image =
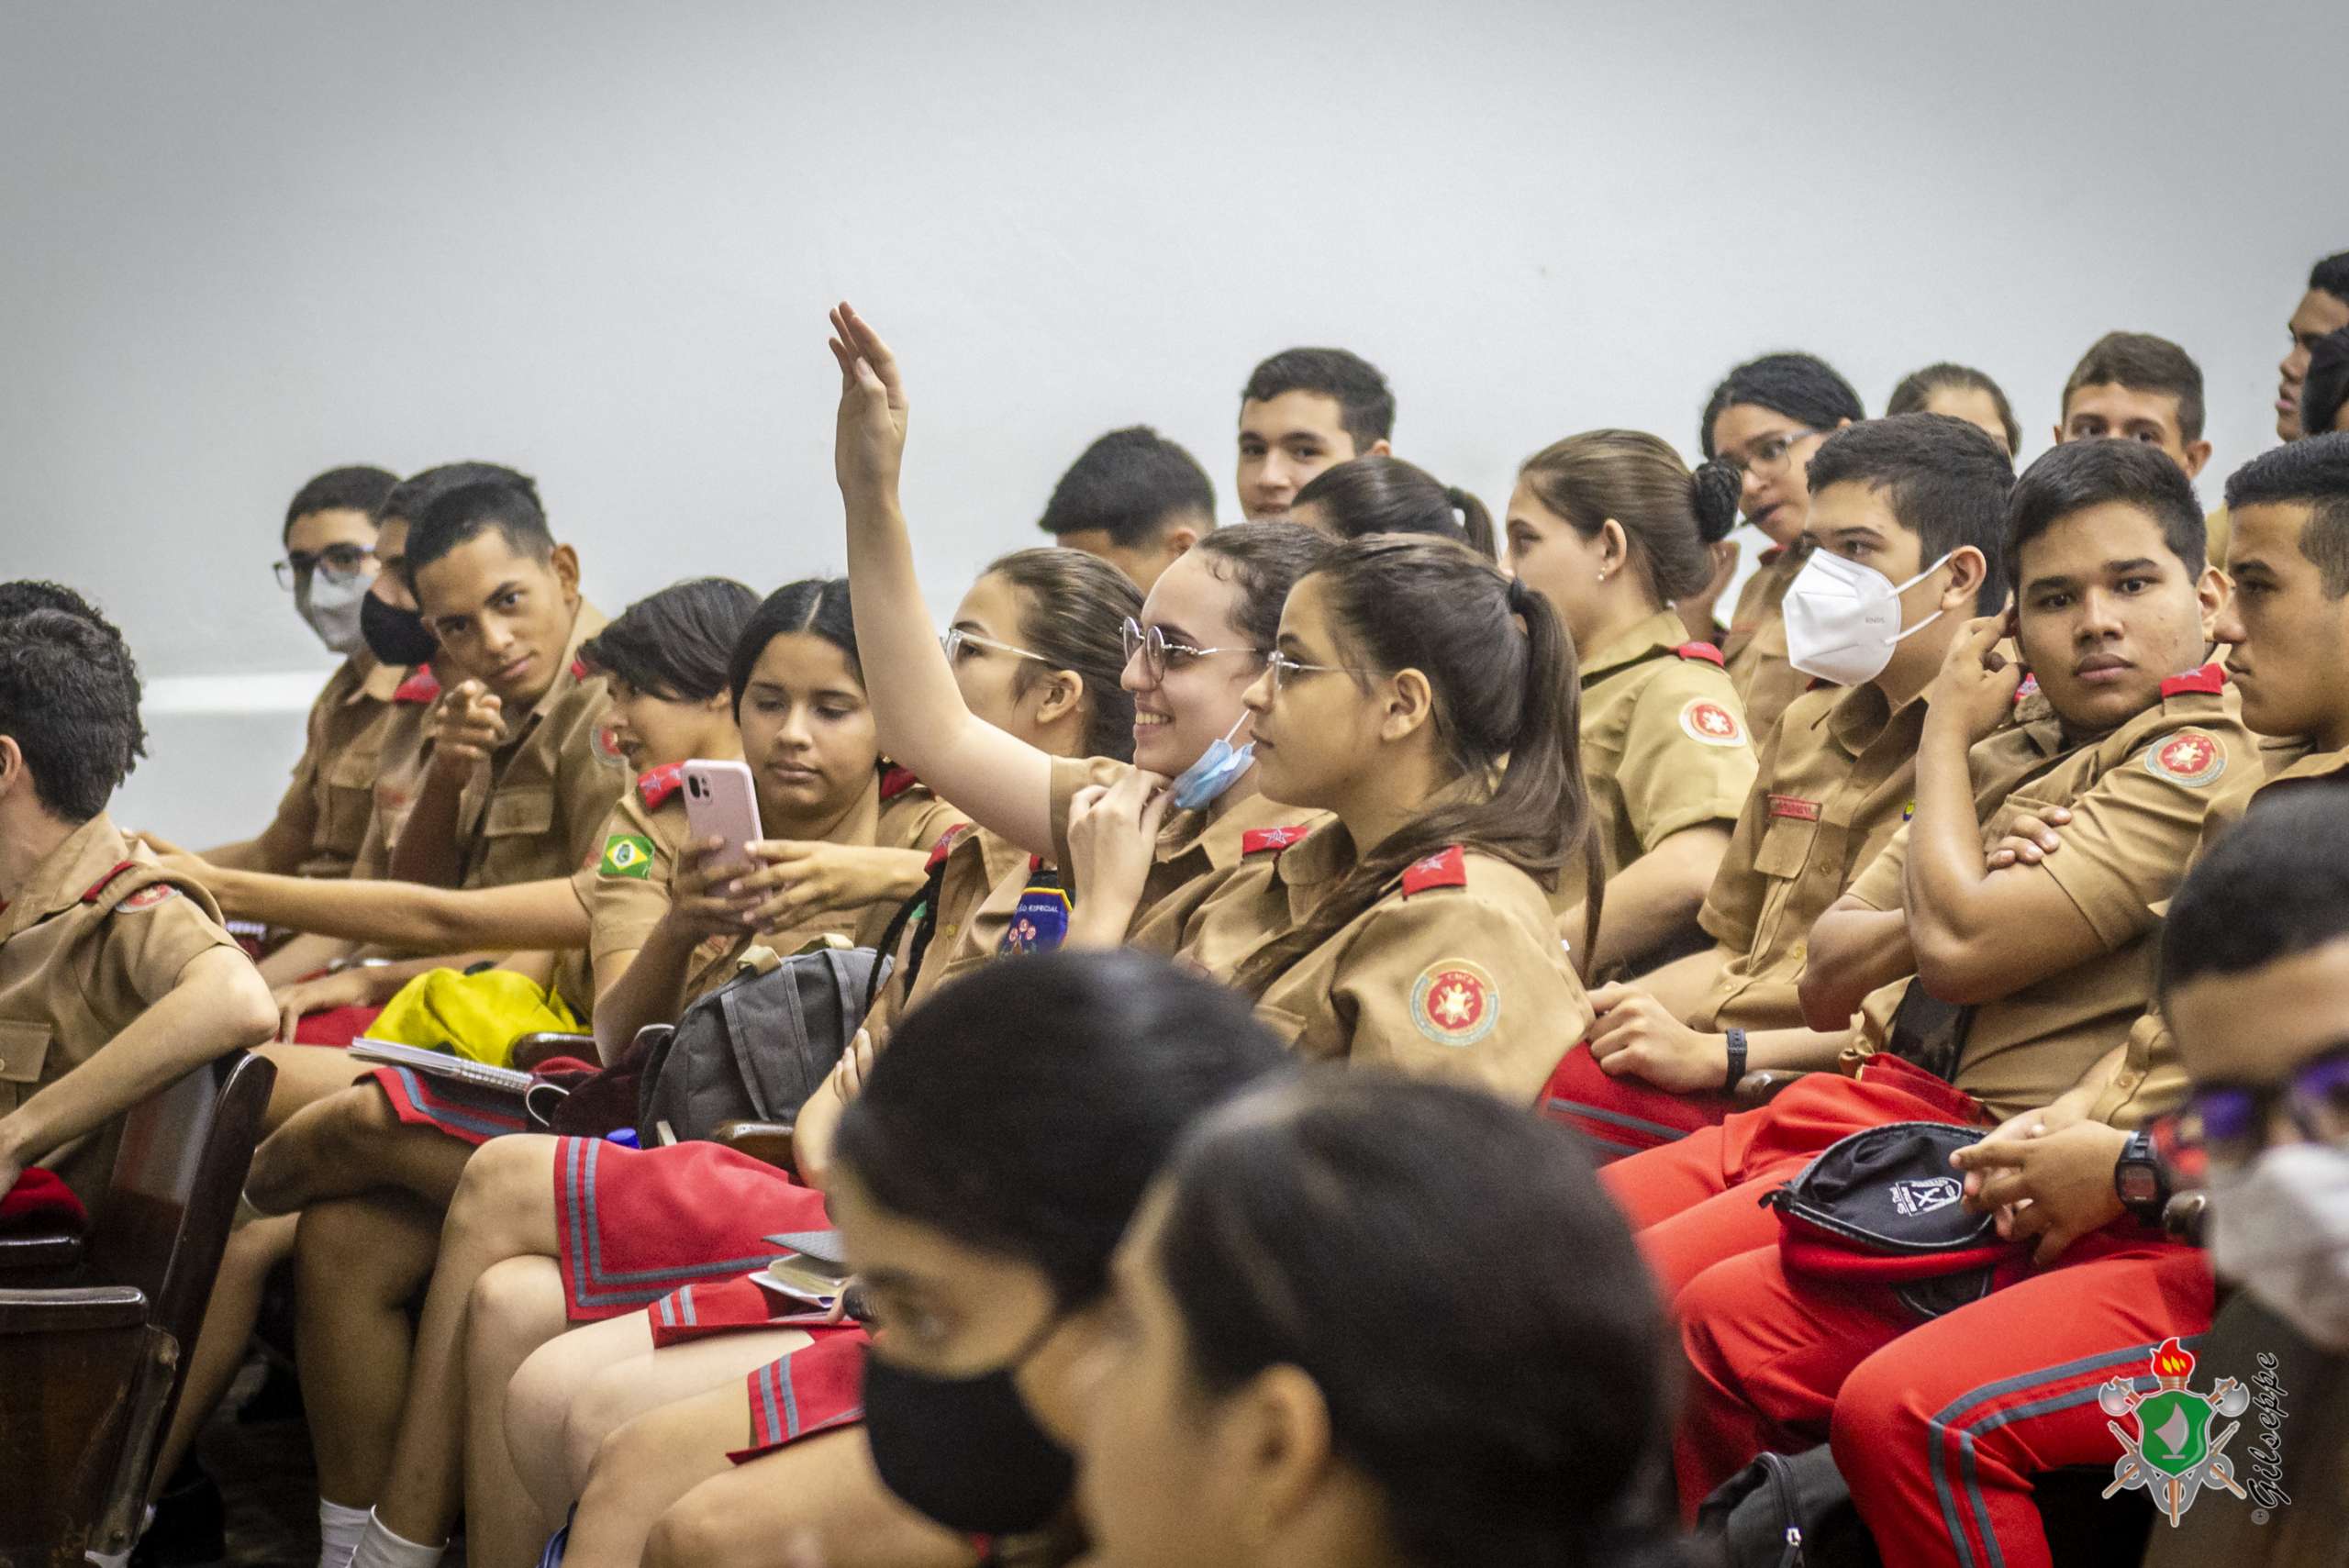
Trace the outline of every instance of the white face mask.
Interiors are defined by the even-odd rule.
[[[296,585],[295,605],[298,613],[330,651],[348,657],[367,646],[361,623],[362,602],[370,592],[372,579],[364,576],[339,578],[318,570]]]
[[[1943,613],[1938,609],[1913,627],[1902,628],[1899,595],[1933,573],[1951,558],[1947,554],[1903,584],[1895,584],[1876,570],[1820,550],[1815,551],[1787,591],[1783,609],[1791,664],[1798,671],[1848,687],[1873,680],[1887,668],[1897,642],[1932,624]]]
[[[2349,1351],[2349,1150],[2310,1141],[2268,1148],[2241,1170],[2212,1169],[2210,1183],[2211,1253],[2216,1271],[2234,1280],[2321,1348],[2335,1353]]]

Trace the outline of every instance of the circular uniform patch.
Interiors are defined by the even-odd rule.
[[[1439,1044],[1464,1048],[1484,1039],[1496,1027],[1500,1014],[1501,999],[1497,984],[1484,968],[1464,959],[1442,959],[1420,973],[1411,990],[1412,1020],[1422,1034]]]
[[[619,745],[616,724],[607,723],[596,727],[593,733],[593,751],[598,761],[609,766],[623,767],[627,765],[625,754]]]
[[[118,907],[128,910],[141,910],[152,907],[179,895],[177,889],[168,883],[156,883],[138,890],[122,900]]]
[[[1692,739],[1705,744],[1728,747],[1745,745],[1745,738],[1741,722],[1731,710],[1720,704],[1707,699],[1695,699],[1685,705],[1679,715],[1680,727]]]
[[[2221,777],[2228,762],[2223,747],[2214,737],[2196,729],[2183,729],[2155,746],[2146,753],[2146,768],[2157,776],[2188,787],[2201,787]]]

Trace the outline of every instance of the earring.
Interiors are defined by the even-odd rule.
[[[1597,581],[1602,584],[1607,582],[1609,573],[1606,570],[1602,569],[1597,573]]]

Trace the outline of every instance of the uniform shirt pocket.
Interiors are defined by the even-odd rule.
[[[1794,802],[1795,806],[1809,806],[1810,815],[1782,814],[1777,810],[1778,797],[1773,797],[1773,813],[1754,856],[1753,868],[1761,874],[1787,881],[1798,877],[1807,864],[1818,828],[1817,806],[1805,802]]]
[[[43,1069],[55,1032],[48,1021],[0,1019],[0,1116],[13,1112],[40,1082]]]
[[[496,839],[523,836],[537,837],[546,835],[551,828],[555,807],[554,790],[551,784],[504,789],[495,794],[488,805],[483,827],[484,837]]]

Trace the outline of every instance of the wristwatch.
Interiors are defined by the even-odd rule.
[[[2142,1129],[2131,1133],[2115,1164],[2114,1189],[2125,1210],[2146,1225],[2159,1225],[2170,1195],[2169,1182],[2156,1156],[2149,1134]]]
[[[1727,1064],[1724,1092],[1734,1092],[1747,1071],[1749,1050],[1747,1032],[1742,1028],[1731,1027],[1726,1031]]]

